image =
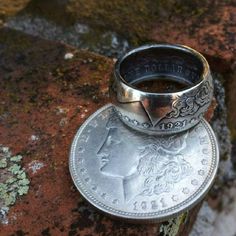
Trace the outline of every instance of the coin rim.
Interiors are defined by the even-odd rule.
[[[207,175],[204,181],[195,193],[185,200],[178,204],[167,209],[155,212],[143,213],[135,213],[127,212],[113,208],[101,202],[91,194],[89,190],[87,190],[84,184],[81,180],[80,176],[77,170],[75,162],[75,151],[78,140],[80,135],[91,120],[104,111],[113,107],[115,107],[111,104],[107,104],[98,110],[89,117],[81,126],[76,133],[73,140],[71,147],[69,161],[69,168],[72,179],[76,187],[83,197],[96,208],[114,217],[117,217],[125,219],[129,221],[138,221],[142,222],[151,221],[162,221],[176,216],[192,208],[203,199],[213,184],[215,179],[219,163],[219,150],[217,140],[214,132],[208,122],[204,118],[200,121],[206,129],[209,136],[211,142],[212,152],[213,155],[211,165]],[[196,199],[197,195],[199,197]]]

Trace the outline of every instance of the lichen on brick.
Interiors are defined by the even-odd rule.
[[[178,216],[167,221],[167,223],[161,225],[160,228],[160,235],[165,236],[176,236],[178,233],[181,225],[185,223],[186,221],[187,215],[188,217],[188,212],[185,212]]]
[[[20,164],[22,157],[21,155],[17,155],[13,156],[12,155],[9,149],[9,148],[0,145],[0,173],[1,171],[0,180],[0,223],[6,224],[8,221],[6,217],[10,206],[12,206],[16,201],[17,197],[28,193],[30,180],[28,179],[24,170]]]

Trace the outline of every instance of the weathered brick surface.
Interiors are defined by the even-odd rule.
[[[77,21],[86,23],[97,28],[103,28],[117,32],[137,44],[150,40],[179,43],[184,43],[214,57],[222,57],[227,60],[234,60],[236,40],[236,5],[235,0],[226,1],[212,0],[199,1],[195,0],[191,1],[183,1],[185,0],[175,1],[171,0],[163,1],[140,0],[138,3],[131,0],[118,0],[111,2],[103,0],[102,1],[80,0],[54,0],[50,1],[44,0],[19,0],[13,1],[5,0],[0,3],[0,14],[8,16],[16,13],[23,14],[25,13],[35,15],[40,15],[60,24],[69,25]]]
[[[87,23],[95,28],[101,28],[114,31],[122,35],[136,45],[142,43],[150,41],[178,43],[187,45],[193,47],[205,54],[217,58],[222,58],[228,62],[235,62],[234,56],[236,52],[236,2],[233,0],[227,1],[211,0],[199,1],[195,0],[191,1],[183,1],[185,0],[175,1],[171,0],[163,1],[140,0],[138,3],[131,0],[118,0],[111,2],[103,0],[101,1],[93,1],[73,0],[69,1],[55,0],[50,1],[44,0],[31,0],[27,6],[23,9],[21,14],[28,13],[45,17],[60,24],[67,25],[78,21]]]
[[[219,70],[223,71],[226,63],[233,65],[235,63],[236,43],[236,7],[235,2],[225,1],[217,2],[219,1],[208,1],[210,4],[204,14],[196,17],[186,16],[172,16],[169,21],[163,22],[161,20],[153,22],[153,28],[151,31],[150,38],[159,41],[167,41],[173,43],[185,44],[198,50],[208,56],[222,60]]]
[[[106,235],[158,235],[159,229],[159,224],[147,225],[134,225],[122,223],[111,219],[98,212],[82,199],[80,195],[73,185],[68,168],[68,158],[69,150],[74,134],[87,117],[100,107],[109,102],[108,91],[108,82],[113,66],[113,61],[104,57],[84,51],[80,51],[68,46],[28,36],[18,32],[7,29],[0,29],[0,84],[1,90],[0,99],[1,103],[0,118],[0,143],[10,148],[14,154],[21,154],[23,158],[23,165],[30,180],[29,194],[18,199],[15,205],[10,208],[7,224],[1,226],[1,235]],[[190,217],[186,226],[181,227],[180,235],[186,234],[191,227],[197,211],[198,207],[190,212]],[[75,55],[71,60],[65,60],[64,55],[69,52]],[[41,168],[35,171],[31,166],[36,163],[41,163]]]
[[[110,59],[90,53],[79,51],[67,46],[30,37],[17,32],[2,28],[0,32],[0,84],[1,90],[0,143],[8,147],[15,153],[20,153],[23,157],[23,165],[31,181],[29,193],[17,201],[16,205],[11,208],[8,217],[8,224],[1,226],[1,235],[96,235],[155,235],[158,229],[157,225],[149,226],[129,226],[112,220],[95,211],[85,202],[81,198],[80,194],[74,188],[68,169],[68,159],[69,149],[75,132],[87,117],[97,109],[109,101],[107,86],[113,63]],[[43,164],[40,170],[35,172],[29,167],[36,162]],[[63,56],[68,52],[74,53],[74,58],[66,61]]]
[[[2,0],[0,3],[0,21],[6,17],[10,15],[13,15],[25,8],[27,4],[28,4],[30,0],[14,0],[14,2],[10,0]]]
[[[156,235],[159,230],[159,225],[143,226],[128,225],[114,221],[93,210],[87,203],[82,200],[78,192],[74,188],[68,170],[68,153],[71,142],[76,131],[86,118],[101,106],[109,102],[107,86],[113,63],[110,59],[90,53],[79,51],[71,47],[30,37],[11,30],[1,29],[0,34],[0,144],[10,147],[14,154],[20,153],[23,157],[23,165],[31,181],[29,194],[19,199],[11,209],[8,217],[9,223],[1,228],[0,235],[23,235],[27,233],[33,235]],[[6,20],[6,16],[14,14],[22,9],[19,15],[27,13],[43,16],[60,24],[67,25],[76,22],[88,23],[92,27],[115,31],[128,38],[132,44],[138,45],[148,41],[179,43],[193,47],[203,53],[207,58],[213,71],[221,72],[227,91],[226,98],[230,128],[234,138],[236,137],[235,108],[235,75],[234,71],[236,67],[235,57],[236,49],[236,1],[178,1],[157,1],[158,5],[150,0],[141,1],[134,7],[133,1],[118,0],[114,2],[102,1],[32,0],[18,0],[13,2],[5,0],[0,3],[0,19]],[[189,231],[194,220],[197,209],[191,212],[189,222],[181,227],[180,235]],[[33,163],[40,163],[44,166],[34,173],[31,167]],[[71,51],[75,56],[72,60],[64,60],[64,54]],[[214,107],[207,115],[207,120],[211,117]]]

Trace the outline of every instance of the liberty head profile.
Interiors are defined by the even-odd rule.
[[[97,155],[100,160],[101,165],[100,170],[102,174],[112,177],[121,179],[123,183],[124,200],[128,201],[139,195],[147,196],[158,195],[164,192],[168,192],[172,189],[174,184],[180,181],[187,176],[188,176],[192,168],[188,162],[182,156],[181,152],[186,146],[186,139],[188,135],[188,131],[180,135],[174,135],[166,137],[160,137],[148,135],[132,130],[128,127],[114,114],[109,119],[106,125],[107,133],[97,153]]]

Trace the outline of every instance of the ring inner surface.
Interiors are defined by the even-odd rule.
[[[129,84],[134,86],[141,90],[148,92],[174,92],[182,90],[192,86],[200,82],[203,71],[203,62],[195,55],[190,51],[183,50],[176,48],[152,48],[154,47],[138,51],[137,51],[129,55],[123,59],[120,64],[120,74],[125,81]]]

